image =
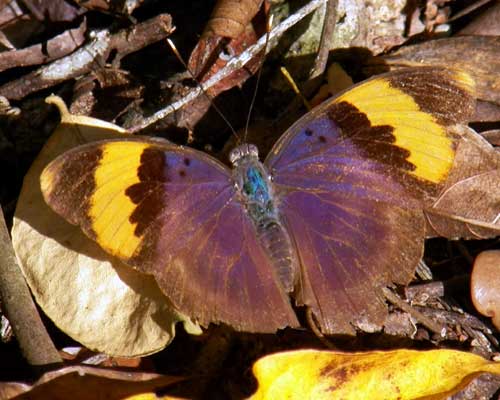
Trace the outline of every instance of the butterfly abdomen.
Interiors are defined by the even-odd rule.
[[[234,165],[233,176],[241,201],[254,225],[259,242],[272,262],[279,280],[286,292],[293,292],[297,277],[296,258],[293,252],[290,237],[281,222],[276,208],[272,184],[269,174],[258,158],[258,153],[255,145],[245,144],[234,149],[230,156],[231,161]]]
[[[273,218],[268,217],[258,221],[257,227],[257,234],[260,244],[266,249],[268,254],[272,260],[281,283],[286,292],[291,293],[294,289],[297,275],[295,259],[292,249],[291,243],[288,234],[280,222]]]

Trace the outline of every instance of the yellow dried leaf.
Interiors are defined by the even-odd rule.
[[[251,398],[252,400],[277,399],[340,399],[344,400],[355,399],[400,399],[444,399],[462,389],[480,373],[500,374],[500,363],[488,361],[474,354],[450,350],[434,350],[426,351],[404,350],[351,353],[309,350],[302,350],[274,354],[262,358],[254,364],[253,371],[258,381],[258,390]]]
[[[97,140],[124,137],[127,133],[118,126],[96,119],[69,114],[61,99],[53,96],[49,100],[61,109],[61,123],[46,144],[26,175],[16,209],[12,231],[13,245],[27,281],[39,305],[61,330],[87,347],[110,355],[131,357],[149,354],[163,349],[173,338],[175,322],[185,320],[185,327],[191,334],[200,333],[201,329],[174,311],[152,277],[140,273],[108,255],[82,233],[79,227],[71,225],[52,211],[44,201],[41,193],[39,179],[42,169],[56,156],[77,145]]]

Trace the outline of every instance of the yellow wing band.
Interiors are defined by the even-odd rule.
[[[89,215],[92,228],[96,236],[95,240],[105,249],[112,254],[121,258],[131,258],[143,239],[135,234],[136,223],[131,223],[129,218],[137,207],[126,194],[125,189],[141,181],[138,175],[143,150],[148,147],[148,143],[128,142],[114,143],[102,145],[102,156],[98,166],[94,171],[95,188],[90,201]]]
[[[419,178],[436,183],[442,182],[446,178],[454,160],[453,140],[447,132],[446,127],[438,123],[430,113],[422,112],[411,95],[391,86],[389,80],[377,79],[355,88],[340,96],[337,101],[346,101],[352,104],[367,116],[372,126],[383,125],[389,125],[394,128],[393,133],[396,140],[394,144],[409,151],[411,155],[406,159],[415,166],[415,170],[408,172]]]
[[[475,91],[475,81],[468,73],[458,70],[432,70],[428,75],[424,70],[419,77],[424,85],[429,80],[428,90],[436,93],[429,93],[416,90],[412,86],[417,82],[409,82],[408,86],[402,82],[398,82],[398,73],[386,77],[374,79],[351,89],[338,97],[334,102],[340,102],[344,101],[354,105],[359,111],[365,114],[372,126],[388,125],[392,127],[395,140],[394,145],[407,150],[410,154],[407,160],[415,166],[415,170],[407,172],[417,177],[435,183],[443,182],[447,177],[453,163],[455,154],[454,139],[449,132],[449,128],[445,122],[439,120],[439,112],[445,112],[449,121],[460,121],[463,116],[459,113],[464,112],[458,103],[462,97],[472,96]],[[437,75],[441,80],[432,81]],[[453,104],[454,99],[457,103]]]

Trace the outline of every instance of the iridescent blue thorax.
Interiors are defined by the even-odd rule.
[[[249,144],[244,144],[234,149],[230,155],[230,159],[233,165],[233,176],[240,195],[250,215],[255,223],[259,223],[264,218],[277,218],[274,203],[274,196],[271,179],[269,174],[258,158],[257,148]]]

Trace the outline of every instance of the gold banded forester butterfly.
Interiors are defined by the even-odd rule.
[[[240,145],[231,152],[232,170],[208,155],[190,148],[145,138],[96,142],[70,150],[48,165],[41,176],[41,186],[46,202],[69,222],[76,224],[105,250],[138,270],[154,275],[160,287],[176,308],[205,326],[211,323],[225,323],[239,330],[254,332],[273,332],[280,328],[299,326],[293,306],[309,306],[323,333],[355,333],[355,327],[366,322],[381,324],[387,312],[381,289],[392,283],[407,284],[412,278],[423,249],[425,219],[422,207],[423,200],[439,194],[453,165],[458,137],[451,127],[466,122],[474,110],[474,81],[465,71],[426,67],[402,70],[378,76],[355,86],[311,110],[283,134],[263,163],[259,161],[257,149],[251,144]]]

